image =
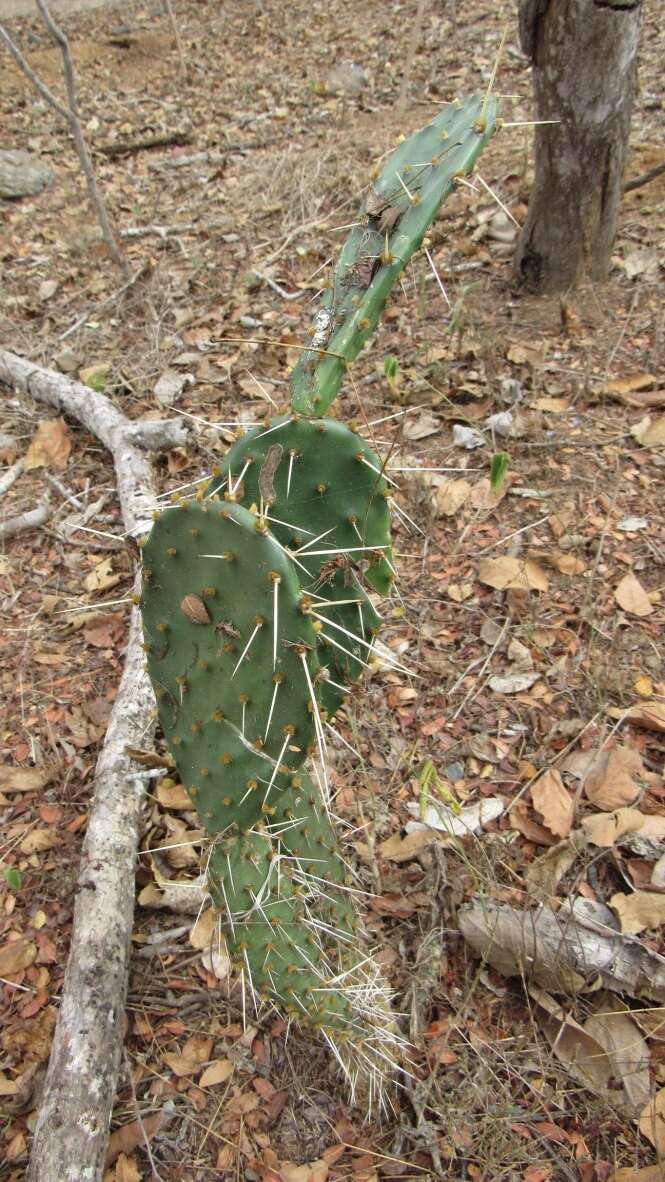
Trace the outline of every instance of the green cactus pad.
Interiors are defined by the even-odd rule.
[[[448,105],[430,124],[404,141],[389,158],[366,198],[363,223],[353,228],[338,261],[332,285],[315,317],[310,349],[303,351],[290,379],[291,404],[294,411],[311,417],[324,414],[342,385],[348,364],[357,356],[376,327],[391,290],[412,254],[419,248],[444,199],[473,168],[479,156],[496,129],[496,102],[492,97],[474,98]]]
[[[309,591],[324,574],[340,566],[361,568],[368,583],[383,596],[391,587],[390,512],[387,502],[388,484],[381,472],[381,461],[363,439],[340,422],[331,419],[315,420],[292,416],[272,418],[266,427],[253,429],[230,449],[221,469],[236,497],[246,506],[268,507],[267,521],[276,538],[295,553],[294,559],[303,588]]]
[[[219,833],[234,824],[244,829],[272,812],[277,798],[314,743],[315,732],[310,689],[318,673],[316,629],[300,608],[300,585],[292,563],[271,536],[257,531],[262,528],[256,517],[238,505],[211,500],[204,504],[187,502],[165,511],[156,522],[144,548],[144,584],[141,603],[149,672],[156,693],[161,725],[179,771],[208,830]],[[273,627],[277,603],[277,630]]]
[[[381,618],[351,570],[334,570],[325,583],[319,583],[316,599],[311,595],[304,598],[303,604],[311,604],[311,610],[321,627],[317,637],[317,653],[321,667],[317,681],[317,692],[320,704],[330,718],[334,716],[353,684],[361,678],[369,660],[372,641],[381,624]]]

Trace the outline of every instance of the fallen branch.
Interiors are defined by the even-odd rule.
[[[180,130],[147,136],[134,140],[120,141],[113,143],[96,145],[94,150],[108,158],[114,158],[120,156],[129,155],[139,151],[169,146],[182,146],[192,142],[193,136],[191,130]]]
[[[147,774],[125,751],[147,745],[153,728],[154,699],[145,669],[139,610],[132,608],[124,671],[95,773],[95,787],[81,859],[70,949],[56,1030],[36,1124],[28,1176],[29,1182],[97,1182],[102,1177],[121,1056],[122,1034],[134,908],[135,868]],[[132,537],[148,532],[155,497],[148,458],[136,445],[137,426],[133,427],[106,396],[8,353],[0,353],[0,381],[77,420],[107,447],[113,458],[125,531]],[[154,445],[158,432],[144,434],[144,440]]]
[[[53,510],[49,505],[43,504],[34,509],[0,521],[0,541],[43,525],[52,515]]]
[[[603,988],[665,1004],[665,958],[647,947],[637,938],[619,932],[585,912],[583,900],[577,900],[574,911],[564,904],[557,913],[544,906],[534,911],[524,912],[506,905],[498,905],[488,902],[473,902],[461,909],[457,919],[461,933],[473,950],[504,976],[518,976],[552,992],[576,994],[601,980]]]
[[[646,172],[628,181],[624,185],[624,192],[629,192],[644,186],[654,180],[665,172],[665,160]]]
[[[19,458],[16,462],[7,469],[0,479],[0,495],[2,495],[10,489],[24,471],[24,462],[23,458]]]

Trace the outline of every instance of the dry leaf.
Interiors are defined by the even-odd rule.
[[[624,1107],[631,1116],[639,1114],[649,1099],[651,1089],[649,1068],[650,1056],[647,1043],[629,1013],[616,1010],[616,1000],[608,997],[609,1010],[594,1014],[584,1023],[584,1029],[596,1039],[605,1050],[614,1069],[614,1075],[622,1082],[625,1095]]]
[[[629,572],[619,583],[614,593],[614,598],[622,609],[630,614],[640,617],[645,617],[651,614],[654,609],[646,592],[639,581],[633,574]]]
[[[605,848],[610,848],[621,837],[626,833],[637,832],[642,828],[646,817],[636,809],[622,808],[611,814],[602,813],[586,817],[581,821],[581,827],[587,841],[592,844]]]
[[[34,961],[37,954],[37,946],[32,942],[24,938],[4,943],[0,950],[0,977],[7,979],[29,967]]]
[[[665,1155],[665,1088],[661,1088],[649,1101],[645,1106],[639,1118],[639,1131],[654,1145],[660,1157]]]
[[[198,1086],[202,1088],[211,1087],[227,1081],[234,1072],[234,1066],[229,1059],[220,1059],[213,1063],[205,1069],[198,1082]]]
[[[133,1157],[129,1157],[121,1153],[116,1161],[114,1182],[141,1182],[141,1174]]]
[[[560,553],[552,556],[550,560],[552,564],[559,572],[570,576],[582,574],[586,571],[586,564],[580,559],[569,553]]]
[[[179,1077],[187,1077],[193,1075],[209,1060],[214,1042],[213,1037],[192,1036],[185,1043],[181,1053],[171,1052],[165,1052],[163,1058],[173,1073]]]
[[[288,1162],[282,1162],[279,1171],[279,1176],[283,1182],[326,1182],[329,1171],[329,1165],[323,1159],[318,1159],[312,1162],[298,1165]]]
[[[97,561],[89,573],[84,580],[84,586],[87,592],[93,592],[109,589],[122,580],[122,575],[112,573],[112,559],[109,557]]]
[[[1,766],[0,771],[0,791],[36,791],[43,787],[53,779],[55,772],[55,768],[42,767],[22,768],[11,766]]]
[[[496,693],[509,694],[523,692],[531,688],[540,678],[540,672],[526,672],[518,669],[514,671],[509,671],[504,675],[492,675],[488,680],[489,687]]]
[[[571,868],[579,855],[579,849],[573,840],[559,843],[534,859],[529,866],[526,875],[527,888],[532,896],[541,902],[547,902],[555,893],[559,882]]]
[[[513,589],[547,591],[548,587],[547,577],[541,567],[531,560],[505,556],[497,558],[485,559],[481,561],[478,576],[481,582],[498,590]]]
[[[531,798],[536,811],[542,816],[545,826],[556,836],[564,837],[568,835],[572,826],[574,810],[574,803],[572,797],[563,784],[560,773],[555,769],[547,769],[531,787]]]
[[[529,404],[531,408],[547,412],[558,414],[563,413],[569,410],[571,405],[569,399],[562,397],[554,397],[544,396],[537,398]]]
[[[622,378],[613,380],[607,383],[605,391],[609,393],[620,394],[626,394],[648,388],[656,382],[656,377],[649,373],[640,373]]]
[[[431,828],[423,825],[423,827],[410,832],[403,839],[398,833],[381,843],[378,852],[382,859],[399,863],[411,861],[426,848],[438,840]]]
[[[663,1182],[664,1176],[662,1165],[656,1165],[641,1167],[626,1167],[620,1168],[611,1174],[607,1182]]]
[[[665,414],[652,421],[651,415],[647,415],[631,428],[631,435],[642,445],[648,447],[665,447]]]
[[[436,489],[435,496],[437,511],[446,516],[453,516],[461,507],[469,496],[472,487],[469,481],[462,479],[446,479]]]
[[[443,832],[451,836],[466,836],[479,832],[485,826],[502,815],[507,803],[500,797],[485,797],[476,803],[455,812],[442,801],[430,796],[430,801],[425,810],[424,817],[420,817],[420,805],[414,802],[407,803],[406,808],[418,821],[407,822],[406,829],[410,836],[425,827]]]
[[[120,1127],[111,1134],[108,1143],[105,1163],[107,1167],[114,1164],[122,1152],[128,1157],[138,1147],[145,1144],[145,1137],[151,1140],[163,1124],[165,1119],[163,1112],[157,1112],[143,1117],[141,1123],[137,1120]]]
[[[182,784],[176,783],[168,778],[159,781],[155,791],[156,799],[162,806],[178,810],[190,810],[194,807],[190,797],[185,788]]]
[[[665,894],[641,890],[637,890],[628,895],[621,893],[614,894],[609,900],[609,904],[616,913],[620,921],[622,933],[636,934],[646,929],[655,929],[665,922]]]
[[[613,1066],[600,1043],[570,1016],[563,1009],[555,999],[541,989],[531,985],[528,991],[539,1007],[538,1015],[541,1027],[549,1040],[553,1051],[571,1074],[596,1094],[608,1099],[615,1094],[609,1091],[609,1085],[614,1075]]]
[[[37,431],[28,448],[24,461],[24,466],[27,471],[42,467],[65,468],[72,448],[68,428],[63,418],[51,420],[46,420],[39,423]]]
[[[512,345],[508,350],[506,355],[509,361],[519,365],[524,364],[535,366],[543,364],[548,352],[549,342],[547,340],[539,342],[526,342]]]
[[[57,839],[57,832],[54,828],[32,829],[21,842],[19,847],[22,853],[29,855],[47,850],[53,847]]]
[[[584,790],[587,797],[597,808],[610,812],[634,803],[641,791],[639,784],[635,783],[633,776],[638,776],[644,771],[642,759],[638,751],[628,746],[616,746],[601,752],[595,759],[584,780]]]
[[[610,717],[624,719],[642,727],[660,732],[665,732],[665,700],[651,700],[636,704],[625,710],[618,708],[609,708]]]

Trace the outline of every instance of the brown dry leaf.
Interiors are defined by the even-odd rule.
[[[504,556],[497,558],[483,559],[480,564],[478,576],[481,582],[498,590],[505,590],[510,589],[547,591],[548,587],[547,577],[541,567],[531,560]]]
[[[213,907],[209,907],[200,914],[196,922],[190,932],[188,938],[191,945],[198,950],[202,950],[209,947],[218,928],[218,915]]]
[[[622,934],[635,934],[647,929],[655,929],[665,922],[665,894],[642,890],[637,890],[628,895],[619,892],[610,897],[609,904],[616,913],[620,922]]]
[[[653,385],[656,381],[656,377],[652,374],[644,372],[613,380],[608,382],[605,388],[606,392],[614,394],[626,394],[645,389]]]
[[[644,770],[642,759],[638,751],[628,746],[616,746],[601,752],[594,761],[584,780],[584,791],[591,803],[601,810],[611,812],[634,803],[641,791],[640,785],[632,778],[640,775]]]
[[[7,942],[0,949],[0,977],[9,978],[29,967],[35,960],[37,953],[37,947],[32,941],[23,938]]]
[[[645,1040],[629,1013],[616,1009],[616,1000],[608,996],[607,1003],[609,1008],[593,1015],[585,1022],[584,1029],[596,1039],[605,1050],[614,1068],[614,1075],[622,1082],[625,1095],[624,1106],[631,1115],[638,1115],[649,1100],[651,1089],[649,1065],[650,1061],[649,1049]]]
[[[619,583],[614,593],[614,598],[621,608],[628,613],[640,617],[645,617],[651,614],[654,609],[645,590],[634,574],[628,573]]]
[[[656,699],[635,704],[626,710],[613,707],[608,710],[610,717],[624,719],[642,727],[660,732],[665,732],[665,700],[660,701]]]
[[[540,342],[525,342],[512,345],[508,350],[506,355],[508,360],[518,365],[527,364],[533,366],[542,365],[548,353],[549,341],[545,340]]]
[[[201,1065],[209,1061],[214,1043],[213,1037],[195,1035],[186,1040],[181,1053],[174,1053],[166,1052],[163,1057],[174,1073],[179,1077],[193,1075],[200,1069]]]
[[[191,799],[184,786],[168,778],[159,781],[155,793],[157,801],[164,807],[179,810],[190,810],[194,807]]]
[[[198,1086],[202,1088],[211,1087],[227,1081],[233,1073],[235,1069],[233,1064],[230,1060],[223,1058],[213,1063],[205,1069],[198,1082]]]
[[[1,766],[0,771],[0,791],[36,791],[43,787],[53,779],[56,769],[47,767],[22,768],[11,766]]]
[[[52,848],[56,842],[57,838],[57,831],[52,828],[45,828],[31,830],[20,843],[19,847],[22,853],[29,855],[35,853],[44,851]]]
[[[612,1173],[607,1182],[664,1182],[664,1173],[661,1165],[656,1164],[651,1166],[641,1167],[626,1167],[620,1168]]]
[[[121,1153],[116,1161],[114,1182],[141,1182],[141,1174],[137,1165],[133,1157],[129,1157]]]
[[[398,834],[394,835],[383,842],[379,847],[379,854],[382,859],[399,863],[412,860],[427,847],[437,842],[436,833],[430,828],[424,828],[409,833],[403,838]]]
[[[559,843],[534,859],[529,866],[526,875],[527,888],[532,896],[542,902],[546,902],[554,896],[559,882],[573,865],[579,855],[580,851],[574,840]]]
[[[111,1134],[108,1143],[105,1163],[107,1167],[113,1165],[121,1153],[129,1157],[137,1147],[145,1144],[145,1136],[150,1140],[155,1136],[164,1122],[164,1116],[162,1112],[157,1112],[143,1117],[141,1123],[137,1120],[120,1127]]]
[[[85,590],[89,592],[102,591],[111,588],[121,581],[122,575],[112,573],[112,559],[109,557],[94,561],[93,569],[88,573],[83,581]]]
[[[329,1165],[323,1159],[318,1159],[309,1163],[298,1165],[288,1162],[282,1162],[279,1171],[282,1182],[326,1182],[329,1171]]]
[[[446,516],[453,516],[462,506],[470,494],[472,487],[470,482],[465,479],[445,479],[436,489],[435,496],[437,511]]]
[[[51,420],[46,420],[39,423],[37,431],[28,448],[23,465],[27,471],[42,467],[65,468],[72,448],[68,428],[63,418]]]
[[[570,1016],[564,1010],[552,996],[535,986],[529,985],[529,992],[539,1008],[538,1015],[541,1027],[550,1042],[553,1052],[574,1077],[578,1079],[595,1093],[608,1099],[615,1094],[607,1088],[614,1074],[613,1066],[602,1045]]]
[[[621,837],[626,833],[637,832],[642,829],[645,819],[644,815],[638,810],[627,808],[622,808],[611,814],[604,813],[596,814],[584,818],[581,823],[581,827],[588,842],[603,848],[609,848]]]
[[[574,811],[574,803],[570,794],[564,785],[559,772],[555,769],[547,769],[531,787],[531,796],[534,807],[541,816],[546,827],[556,836],[566,837],[569,833],[572,826]]]
[[[652,420],[650,415],[647,415],[631,428],[631,434],[636,440],[640,444],[647,447],[665,447],[665,414],[656,419]]]
[[[473,509],[481,511],[490,510],[500,503],[507,494],[510,486],[509,480],[505,479],[499,489],[493,490],[489,477],[483,477],[475,483],[471,491],[469,502]]]
[[[665,1088],[661,1088],[649,1101],[645,1106],[639,1118],[639,1131],[654,1145],[660,1157],[665,1155]]]
[[[563,413],[569,410],[571,406],[569,399],[564,397],[546,396],[537,398],[529,404],[531,408],[542,411],[557,414]]]
[[[586,571],[586,564],[574,555],[570,553],[559,553],[552,556],[550,560],[552,564],[560,573],[571,576],[582,574]]]

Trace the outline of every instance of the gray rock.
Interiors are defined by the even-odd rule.
[[[0,198],[13,199],[37,194],[54,180],[53,170],[32,153],[22,150],[0,150]]]
[[[368,79],[367,75],[362,67],[353,63],[341,63],[333,68],[328,75],[327,85],[329,90],[333,92],[341,92],[351,95],[359,95],[368,85]]]

